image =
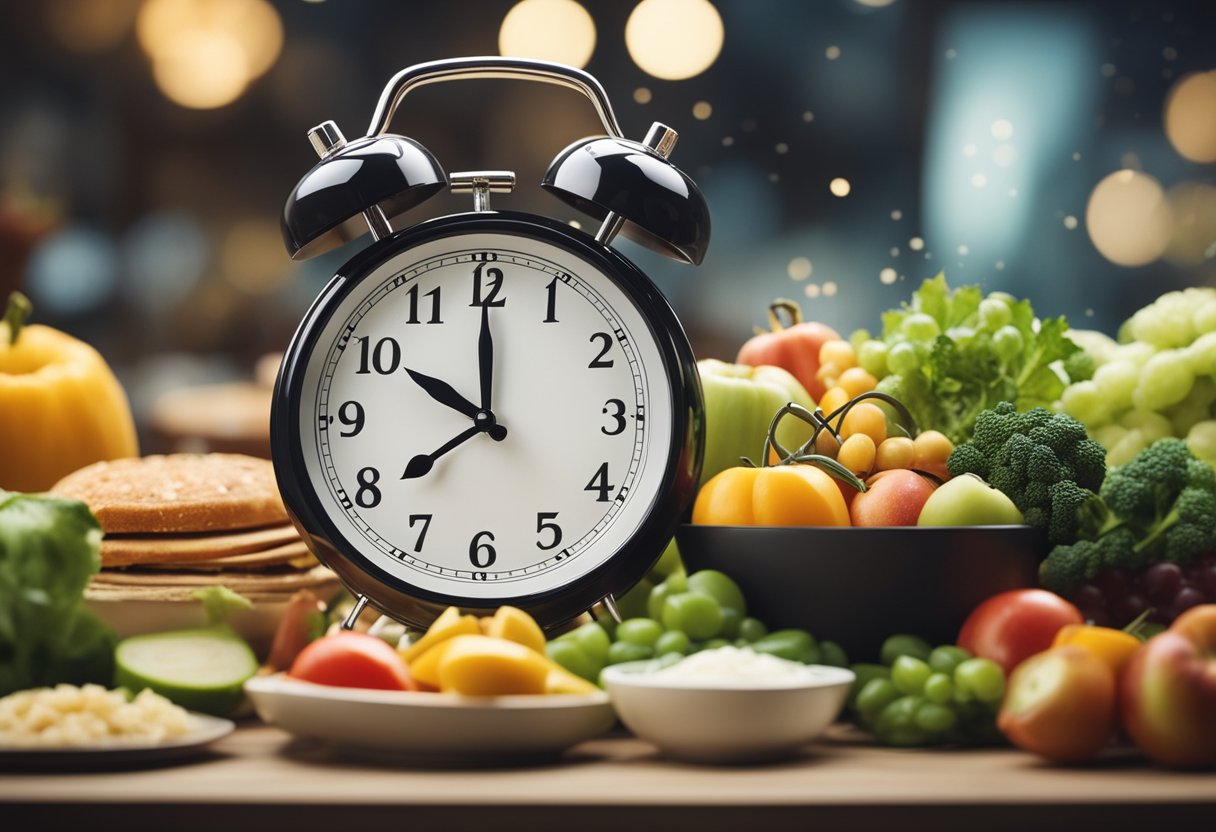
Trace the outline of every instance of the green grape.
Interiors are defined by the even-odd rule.
[[[667,598],[678,592],[673,587],[666,582],[657,585],[652,589],[647,600],[647,616],[656,620],[661,620],[662,614]]]
[[[857,710],[857,698],[860,691],[870,681],[874,679],[890,679],[890,668],[883,665],[870,663],[858,663],[850,667],[855,677],[850,689],[848,704],[851,709]]]
[[[1108,467],[1116,467],[1130,462],[1138,453],[1148,447],[1151,443],[1145,436],[1143,432],[1137,429],[1125,430],[1125,431],[1119,440],[1113,445],[1104,445],[1108,450],[1106,458]]]
[[[815,649],[815,642],[811,634],[804,630],[792,629],[784,629],[769,634],[753,643],[750,647],[756,652],[764,653],[792,661],[802,661],[807,654]]]
[[[855,709],[864,717],[872,717],[877,715],[891,703],[900,698],[900,693],[889,679],[879,678],[871,678],[858,692],[855,699]]]
[[[1061,405],[1064,411],[1089,427],[1097,427],[1109,423],[1111,415],[1107,402],[1101,395],[1097,384],[1093,380],[1077,382],[1066,388],[1061,397]]]
[[[1216,331],[1208,331],[1195,340],[1185,351],[1193,373],[1202,376],[1216,375]]]
[[[957,715],[954,710],[941,704],[930,701],[922,704],[915,713],[915,723],[917,727],[934,734],[943,733],[954,728],[958,721]]]
[[[623,619],[639,617],[646,617],[648,613],[648,601],[649,595],[655,585],[649,578],[644,577],[622,596],[617,599],[617,607]]]
[[[666,629],[683,631],[692,639],[706,639],[718,635],[723,619],[722,608],[716,599],[704,593],[695,591],[683,591],[669,596],[663,606],[661,620]]]
[[[686,634],[678,630],[670,630],[662,633],[654,644],[654,652],[660,656],[668,654],[685,654],[689,651],[691,644],[690,640]]]
[[[820,655],[820,663],[831,666],[844,668],[848,668],[848,658],[843,648],[837,643],[830,641],[823,641],[818,644]]]
[[[704,569],[687,576],[687,588],[692,591],[701,592],[712,597],[724,608],[730,608],[736,610],[742,615],[746,615],[746,603],[742,592],[735,581],[720,571],[709,569]]]
[[[923,693],[929,701],[940,705],[944,705],[952,701],[954,692],[954,687],[950,673],[946,672],[934,672],[926,680],[923,687]]]
[[[754,642],[767,635],[768,629],[766,625],[758,619],[753,617],[744,617],[739,624],[738,636],[749,642]]]
[[[705,641],[700,647],[701,650],[711,650],[729,646],[733,646],[730,641],[724,638],[712,638]]]
[[[1113,447],[1119,443],[1128,431],[1121,425],[1114,423],[1115,424],[1104,425],[1092,432],[1092,438],[1104,447],[1108,449]]]
[[[1192,313],[1197,301],[1196,295],[1176,291],[1163,294],[1153,302],[1134,313],[1124,326],[1135,340],[1160,348],[1184,346],[1193,340]]]
[[[925,682],[933,672],[926,662],[908,655],[902,655],[897,657],[892,665],[891,679],[900,692],[906,694],[918,694],[922,692]]]
[[[652,647],[621,641],[611,643],[606,659],[606,665],[612,665],[632,661],[644,660],[654,657],[655,652]]]
[[[589,681],[595,681],[603,667],[603,663],[592,660],[573,640],[563,637],[546,643],[546,654],[548,658],[568,671]]]
[[[1009,324],[1012,319],[1012,311],[1007,303],[1002,299],[989,296],[980,302],[978,311],[982,327],[990,332],[994,332]]]
[[[926,313],[914,313],[907,316],[901,324],[901,333],[911,341],[928,342],[933,341],[942,331],[936,319]]]
[[[744,617],[738,609],[730,607],[722,607],[722,623],[719,630],[719,636],[725,639],[734,639],[739,637],[739,628]]]
[[[927,661],[931,669],[937,673],[952,674],[959,664],[974,657],[968,650],[954,645],[943,645],[933,649],[927,657]]]
[[[601,665],[606,661],[611,641],[606,631],[598,622],[589,622],[566,634],[562,638],[570,639],[591,659]]]
[[[1201,459],[1216,465],[1216,420],[1206,420],[1197,423],[1191,427],[1186,436],[1186,443],[1192,454]]]
[[[1138,384],[1140,373],[1138,366],[1129,361],[1116,360],[1097,368],[1091,381],[1096,385],[1101,396],[1112,410],[1118,410],[1130,406],[1133,393]]]
[[[899,375],[911,373],[917,370],[921,363],[922,359],[914,344],[904,341],[891,345],[887,354],[887,365],[890,372]]]
[[[1216,331],[1216,299],[1212,299],[1199,305],[1194,311],[1192,318],[1192,324],[1195,331],[1199,336],[1196,341],[1200,340],[1204,334]]]
[[[1024,347],[1024,340],[1020,331],[1015,326],[1007,325],[1000,328],[993,334],[992,339],[993,349],[999,359],[1003,362],[1008,362],[1022,355]]]
[[[1132,396],[1132,402],[1135,407],[1142,410],[1160,410],[1182,401],[1190,391],[1195,381],[1195,375],[1192,369],[1189,355],[1184,350],[1165,350],[1149,358],[1142,368],[1138,384]]]
[[[874,340],[863,341],[857,351],[857,357],[858,365],[876,378],[881,378],[888,374],[888,346],[884,341]]]
[[[953,678],[956,689],[968,691],[977,700],[986,704],[999,703],[1004,696],[1005,686],[1005,676],[1000,666],[990,659],[974,658],[961,663],[955,670]]]
[[[917,746],[925,744],[929,739],[929,732],[917,724],[917,714],[925,703],[923,697],[915,696],[903,696],[887,705],[880,714],[876,722],[874,731],[877,738],[886,744],[897,746]]]
[[[664,632],[662,625],[653,619],[645,618],[631,618],[623,621],[617,626],[616,640],[648,647],[653,647]]]
[[[1111,361],[1125,361],[1138,368],[1142,367],[1151,357],[1157,353],[1158,348],[1150,344],[1136,341],[1125,343],[1120,343],[1114,351]]]
[[[880,650],[880,663],[891,666],[899,656],[911,656],[922,661],[927,660],[932,648],[925,640],[917,636],[908,634],[898,634],[888,637],[882,644]]]
[[[664,579],[677,572],[684,573],[684,568],[676,540],[673,538],[664,550],[659,559],[650,570],[650,574],[660,579]]]

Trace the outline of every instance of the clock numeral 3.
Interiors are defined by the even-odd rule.
[[[600,352],[588,365],[589,368],[610,368],[614,366],[613,359],[604,360],[612,345],[612,338],[608,333],[602,332],[596,332],[590,336],[589,342],[602,341],[602,346]]]
[[[426,324],[441,324],[440,311],[440,299],[441,287],[437,287],[423,295],[431,300],[430,317]],[[407,291],[409,307],[409,315],[406,324],[417,324],[421,322],[418,317],[419,297],[419,288],[416,284]]]
[[[355,496],[355,503],[363,508],[374,508],[381,502],[382,495],[377,486],[380,476],[379,471],[373,467],[365,467],[358,472],[357,479],[359,486]]]
[[[625,410],[625,405],[623,401],[619,399],[612,398],[607,401],[602,409],[602,413],[609,416],[615,422],[615,428],[610,430],[608,427],[601,427],[601,432],[609,436],[614,436],[622,433],[626,426],[626,420],[624,416]],[[610,412],[610,406],[614,412]]]
[[[470,560],[473,566],[480,569],[485,569],[493,565],[496,559],[496,550],[490,542],[483,542],[483,537],[492,542],[495,538],[491,531],[480,531],[472,539],[469,549]]]
[[[422,522],[422,527],[415,545],[415,551],[421,553],[426,535],[433,516],[432,514],[417,514],[409,516],[409,525],[412,529],[417,522]]]
[[[369,336],[363,336],[356,339],[359,345],[359,368],[355,374],[369,374],[369,353],[370,355],[370,367],[383,376],[391,374],[401,365],[401,346],[393,337],[386,337],[379,340],[372,349],[369,345],[370,340]]]
[[[536,544],[537,548],[543,550],[550,550],[557,547],[560,543],[563,537],[561,527],[553,521],[557,518],[559,512],[539,512],[537,516],[537,535],[547,530],[552,532],[552,541],[545,545],[538,540]]]
[[[352,437],[361,432],[365,423],[365,412],[363,407],[359,402],[351,400],[343,403],[338,410],[338,419],[342,424],[352,428],[350,432],[341,431],[339,435],[343,437]],[[348,411],[353,409],[353,415],[348,415]]]
[[[595,492],[599,495],[595,498],[597,502],[608,502],[610,492],[617,487],[608,483],[608,463],[605,462],[600,465],[595,474],[584,488],[585,491]]]
[[[480,306],[501,307],[505,306],[505,299],[497,299],[502,286],[503,272],[495,266],[485,270],[485,265],[481,264],[476,267],[473,274],[473,290],[471,306],[476,307]],[[483,271],[487,281],[483,298]]]

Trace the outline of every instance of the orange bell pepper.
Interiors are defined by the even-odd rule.
[[[1130,632],[1107,627],[1079,624],[1065,625],[1058,631],[1051,646],[1074,645],[1090,651],[1110,667],[1118,678],[1134,654],[1144,643]]]
[[[694,503],[692,522],[697,524],[757,526],[850,526],[849,512],[840,488],[832,477],[816,466],[807,464],[791,464],[766,467],[734,467],[721,472],[703,485]]]

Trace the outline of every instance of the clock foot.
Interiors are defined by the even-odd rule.
[[[615,598],[611,593],[602,598],[591,607],[590,612],[594,619],[612,618],[610,619],[619,624],[622,620]]]
[[[369,601],[368,597],[363,595],[357,595],[355,605],[342,623],[342,630],[352,630],[357,620],[367,605]]]

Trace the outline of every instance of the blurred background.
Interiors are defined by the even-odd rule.
[[[131,397],[147,450],[199,431],[188,416],[219,420],[234,441],[260,429],[265,392],[252,392],[259,358],[280,350],[326,280],[365,240],[311,261],[291,262],[278,232],[282,202],[314,160],[306,129],[332,118],[350,139],[362,135],[388,77],[410,64],[456,55],[509,54],[548,58],[584,67],[604,83],[627,136],[640,139],[655,119],[681,132],[672,160],[701,184],[713,212],[713,243],[701,268],[679,265],[620,239],[615,245],[656,280],[683,320],[699,357],[731,358],[777,296],[798,299],[806,316],[842,331],[879,327],[879,313],[907,299],[921,280],[943,270],[952,284],[975,283],[1029,298],[1040,315],[1065,314],[1074,326],[1113,332],[1130,313],[1168,289],[1216,283],[1216,3],[1083,0],[1032,3],[929,0],[630,0],[458,0],[425,4],[400,0],[46,0],[0,6],[0,293],[19,287],[35,301],[35,318],[93,343],[114,366]],[[561,88],[525,83],[473,82],[428,87],[408,97],[390,128],[422,141],[447,169],[506,168],[518,172],[517,192],[495,198],[495,206],[587,221],[537,187],[550,161],[568,142],[603,130],[586,100]],[[175,401],[176,417],[162,406],[175,390],[224,383],[227,399]],[[415,220],[469,209],[469,198],[442,195],[416,210]]]

